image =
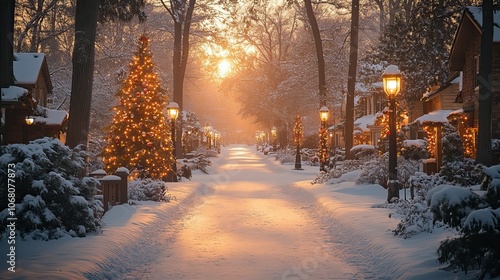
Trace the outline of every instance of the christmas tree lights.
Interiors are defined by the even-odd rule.
[[[112,109],[115,113],[112,122],[108,129],[107,145],[103,152],[103,161],[107,172],[114,172],[119,166],[127,167],[137,178],[146,178],[161,179],[165,177],[171,168],[173,160],[170,127],[163,113],[167,103],[167,99],[159,89],[159,80],[154,70],[154,65],[149,47],[150,42],[146,35],[141,35],[139,43],[139,48],[129,66],[129,73],[123,83],[121,88],[115,95],[119,100],[119,104]]]

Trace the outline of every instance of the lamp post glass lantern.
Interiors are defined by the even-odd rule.
[[[397,173],[397,158],[396,127],[396,97],[399,93],[401,85],[401,74],[397,66],[393,65],[389,65],[385,70],[382,76],[384,92],[385,92],[389,100],[389,159],[388,198],[388,202],[391,202],[393,198],[399,199],[399,185]]]
[[[26,116],[25,121],[26,124],[28,125],[32,125],[34,122],[34,118],[31,116]]]
[[[172,168],[173,175],[172,173],[172,180],[173,182],[177,182],[177,174],[176,153],[176,145],[175,141],[176,133],[175,121],[178,116],[179,112],[179,107],[177,103],[175,102],[170,102],[167,107],[167,114],[171,121],[171,136],[173,148],[172,155],[173,159]]]
[[[329,155],[328,150],[327,142],[328,140],[328,136],[326,123],[328,119],[329,115],[329,109],[325,106],[324,106],[320,108],[320,118],[321,122],[320,137],[320,171],[327,171],[326,167],[328,164]]]

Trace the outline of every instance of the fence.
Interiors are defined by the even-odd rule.
[[[101,169],[91,172],[88,176],[97,178],[101,183],[99,187],[101,193],[102,201],[104,206],[104,210],[106,211],[113,206],[125,203],[128,203],[128,178],[129,172],[125,167],[121,167],[117,169],[114,175],[107,175],[105,171]]]

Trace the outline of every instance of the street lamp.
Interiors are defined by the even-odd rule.
[[[274,125],[271,129],[272,140],[273,150],[274,151],[278,150],[277,149],[276,144],[277,146],[276,140],[277,142],[277,129]]]
[[[208,150],[211,149],[210,129],[211,127],[209,123],[207,121],[205,124],[205,133],[206,143],[206,147]]]
[[[176,142],[175,144],[176,134],[175,121],[178,116],[179,112],[179,105],[175,102],[170,102],[167,107],[167,114],[171,121],[171,136],[173,147],[173,153],[172,151],[173,161],[172,167],[173,175],[172,180],[173,182],[177,182],[177,173],[176,152]]]
[[[328,136],[326,123],[328,119],[329,113],[329,109],[325,106],[324,106],[320,108],[321,129],[320,130],[320,171],[327,171],[326,168],[328,164],[328,145],[327,147]]]
[[[397,160],[396,131],[396,97],[400,90],[401,78],[401,74],[397,66],[393,65],[389,65],[385,70],[382,76],[384,91],[388,97],[389,101],[389,167],[388,190],[388,203],[394,198],[399,198],[399,186],[397,172]]]

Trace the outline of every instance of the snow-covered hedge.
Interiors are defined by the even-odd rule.
[[[17,234],[24,238],[28,237],[45,240],[58,238],[67,235],[83,237],[87,233],[97,231],[100,227],[100,218],[103,212],[102,203],[93,197],[98,191],[99,181],[93,178],[87,177],[80,178],[80,174],[84,173],[86,153],[78,148],[73,150],[63,145],[58,139],[44,138],[25,144],[13,144],[0,147],[0,203],[0,232],[4,237],[9,217],[17,217],[16,228]]]
[[[167,191],[168,193],[167,187],[165,182],[158,180],[146,179],[141,180],[134,180],[129,182],[128,195],[130,200],[145,201],[163,201],[168,196]]]
[[[373,158],[376,153],[376,149],[374,146],[370,145],[363,144],[361,145],[357,145],[351,148],[350,151],[352,158],[358,160],[365,160]]]

